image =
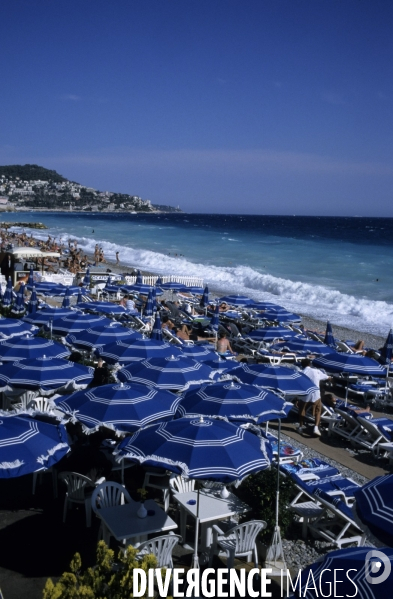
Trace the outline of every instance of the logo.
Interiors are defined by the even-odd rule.
[[[365,578],[368,583],[373,585],[382,583],[386,581],[389,576],[391,572],[391,566],[390,559],[382,552],[375,549],[370,551],[366,554],[365,561]]]

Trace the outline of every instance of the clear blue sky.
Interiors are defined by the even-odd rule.
[[[386,0],[15,0],[2,2],[0,33],[1,92],[0,164],[35,163],[54,169],[70,179],[99,189],[135,194],[156,203],[179,204],[184,211],[283,214],[370,215],[393,217],[393,76],[393,2]]]

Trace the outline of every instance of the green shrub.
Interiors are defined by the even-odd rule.
[[[137,550],[130,545],[124,553],[120,551],[116,563],[114,557],[114,551],[108,548],[104,542],[100,541],[97,547],[97,553],[96,566],[82,571],[81,557],[77,552],[70,564],[70,572],[63,573],[58,582],[54,584],[51,579],[47,580],[43,593],[43,599],[130,599],[133,595],[133,568],[140,568],[146,572],[151,568],[155,568],[157,564],[156,558],[152,555],[147,555],[141,560],[136,559]]]
[[[266,543],[270,541],[273,534],[275,524],[276,512],[277,472],[276,468],[272,468],[247,477],[236,491],[236,495],[251,507],[251,511],[244,515],[243,521],[254,519],[263,520],[267,522],[267,528],[260,533],[260,540]],[[295,489],[293,484],[289,477],[285,478],[280,475],[279,500],[279,526],[283,537],[293,521],[293,514],[286,508],[293,497]]]

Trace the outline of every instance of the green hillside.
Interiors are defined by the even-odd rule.
[[[0,166],[0,176],[4,176],[8,178],[12,177],[14,180],[17,176],[22,180],[30,181],[35,180],[51,181],[53,182],[60,183],[68,180],[54,170],[50,170],[34,164],[26,164],[24,165],[12,165]]]

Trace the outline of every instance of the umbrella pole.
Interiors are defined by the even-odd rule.
[[[198,485],[197,494],[197,505],[196,514],[195,535],[195,543],[194,552],[192,560],[192,568],[195,569],[199,569],[198,548],[199,525],[199,504],[200,492],[199,487]]]
[[[277,461],[277,480],[276,503],[275,526],[271,542],[267,550],[265,563],[265,567],[272,569],[272,575],[281,575],[282,570],[287,571],[287,566],[284,555],[278,518],[279,516],[279,485],[280,481],[279,478],[280,474],[279,470],[280,458],[281,432],[281,418],[278,421],[278,442],[277,446],[278,452]]]

